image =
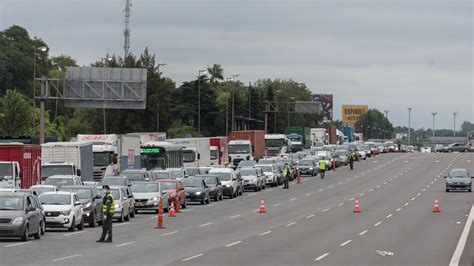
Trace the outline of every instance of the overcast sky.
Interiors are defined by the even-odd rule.
[[[412,106],[412,127],[432,127],[432,112],[437,112],[436,127],[453,128],[453,112],[458,112],[457,125],[465,120],[474,121],[473,34],[473,4],[471,0],[289,0],[132,0],[131,29],[131,51],[138,54],[146,47],[168,66],[163,72],[179,84],[196,76],[199,70],[218,62],[222,65],[226,76],[239,73],[243,82],[253,82],[260,78],[273,78],[292,79],[304,83],[314,92],[334,94],[334,119],[341,119],[341,104],[360,104],[381,110],[389,110],[389,119],[396,125],[407,125],[408,117],[407,107]],[[14,24],[24,26],[32,36],[39,36],[50,46],[52,55],[68,54],[84,66],[110,53],[123,54],[123,0],[0,0],[0,31]]]

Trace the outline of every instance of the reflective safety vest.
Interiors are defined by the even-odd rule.
[[[102,209],[103,214],[107,214],[107,204],[110,200],[111,203],[110,212],[110,214],[114,214],[115,210],[115,201],[111,193],[107,193],[104,197],[104,199]]]
[[[326,170],[326,161],[321,159],[319,162],[319,169],[322,170]]]
[[[284,175],[285,177],[289,177],[291,173],[290,169],[287,165],[284,170]]]

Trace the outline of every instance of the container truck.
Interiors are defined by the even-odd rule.
[[[221,137],[211,137],[210,140],[210,155],[211,165],[227,165],[228,163],[228,138],[224,136],[219,136]]]
[[[140,137],[131,135],[118,135],[114,134],[104,135],[83,135],[79,134],[77,137],[78,142],[87,142],[93,144],[93,171],[94,181],[101,181],[104,176],[115,175],[124,170],[129,169],[141,169],[140,144]]]
[[[285,134],[266,134],[265,137],[265,155],[271,157],[276,156],[280,156],[288,153],[290,142]]]
[[[184,167],[203,167],[210,166],[211,162],[210,155],[210,138],[178,138],[174,139],[168,139],[167,141],[175,145],[183,146],[183,163]]]
[[[40,183],[41,173],[41,164],[40,160],[41,152],[41,145],[34,145],[18,143],[5,143],[0,145],[0,188],[22,188],[24,189]]]
[[[128,133],[125,135],[134,136],[139,136],[140,138],[140,144],[143,144],[148,142],[161,141],[166,141],[166,132],[137,132],[133,133]]]
[[[308,149],[311,148],[310,128],[306,127],[289,127],[285,128],[284,132],[287,136],[288,139],[293,142],[295,141],[298,142],[302,142],[304,149]]]
[[[326,128],[311,128],[310,130],[310,134],[311,146],[314,147],[319,147],[325,145],[327,142]]]
[[[344,126],[343,131],[345,138],[346,141],[344,141],[349,143],[353,141],[354,139],[353,133],[353,129],[350,127],[345,127]]]
[[[54,175],[74,175],[81,176],[82,181],[93,181],[93,152],[92,143],[80,142],[49,142],[41,145],[41,180],[43,181],[48,177]]]
[[[249,130],[247,131],[233,131],[229,134],[228,159],[228,164],[236,167],[240,161],[245,160],[258,160],[262,158],[265,154],[265,132],[262,130]]]

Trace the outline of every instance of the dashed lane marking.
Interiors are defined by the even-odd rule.
[[[319,261],[323,259],[331,253],[326,253],[322,255],[315,259],[315,261]]]
[[[293,201],[297,199],[298,198],[294,198],[290,199],[290,201]]]
[[[349,240],[345,241],[346,242],[340,244],[341,247],[343,247],[350,243],[351,241],[352,243],[352,240]]]
[[[307,219],[309,219],[315,216],[316,215],[313,214],[306,216]]]
[[[401,209],[402,208],[399,208],[395,211],[399,212]]]
[[[203,227],[208,226],[214,223],[210,222],[208,223],[207,223],[199,225],[199,227]]]
[[[82,256],[82,254],[77,254],[69,256],[56,259],[52,260],[52,262],[55,262],[64,260],[80,256]]]
[[[407,201],[404,205],[404,206],[408,206],[409,204]]]
[[[413,197],[412,196],[411,201],[414,201],[416,198],[417,197]]]
[[[311,194],[312,193],[309,193],[305,194],[305,196],[310,196]]]
[[[285,226],[288,227],[295,225],[293,224],[296,224],[296,222],[292,222],[288,224]]]
[[[33,243],[31,242],[23,242],[19,243],[11,244],[3,246],[4,247],[10,247],[22,245],[30,243]]]
[[[234,219],[235,218],[240,217],[240,215],[233,215],[235,216],[231,216],[230,219]]]
[[[273,231],[267,231],[258,235],[263,236],[271,233]]]
[[[361,236],[367,233],[368,231],[369,230],[365,230],[359,233],[360,237]]]
[[[354,200],[356,198],[352,198],[348,200],[350,202]]]
[[[323,212],[326,212],[331,210],[328,208],[326,209],[324,209]]]
[[[236,242],[228,244],[228,245],[225,246],[228,247],[229,247],[242,243],[242,241],[236,241]]]
[[[184,259],[181,261],[185,262],[191,260],[195,258],[197,258],[204,255],[205,254],[201,253]]]
[[[342,202],[337,205],[339,206],[343,206],[344,204],[344,202]]]
[[[272,205],[275,207],[276,207],[282,204],[278,203],[276,204]]]
[[[114,247],[120,247],[130,245],[136,243],[135,241],[131,241],[133,242],[129,242],[117,245]]]
[[[67,236],[79,234],[84,233],[89,231],[86,230],[82,230],[84,231],[79,231],[77,232],[64,234],[64,236]]]
[[[383,222],[380,221],[378,222],[375,224],[374,223],[374,227],[380,226],[379,225]]]
[[[160,236],[166,236],[178,233],[178,231],[173,231],[171,232],[165,233]]]
[[[393,214],[390,214],[385,217],[388,218],[389,218],[393,216]]]

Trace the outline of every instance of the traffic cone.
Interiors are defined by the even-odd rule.
[[[360,204],[359,206],[359,201],[357,198],[355,201],[354,211],[352,212],[357,213],[361,213]]]
[[[301,171],[297,170],[297,184],[300,184],[301,183],[301,179],[300,172]]]
[[[169,217],[176,217],[175,209],[174,204],[172,201],[171,206],[169,212]]]
[[[262,199],[260,203],[259,213],[266,213],[266,209],[264,204],[264,200]]]
[[[160,198],[159,207],[158,215],[157,226],[156,225],[155,229],[165,229],[165,227],[163,225],[163,200],[164,199]]]
[[[438,213],[440,212],[439,203],[437,199],[435,199],[434,204],[433,212]]]
[[[180,213],[180,201],[178,197],[179,196],[175,196],[175,202],[174,207],[175,205],[175,211],[176,213]]]

